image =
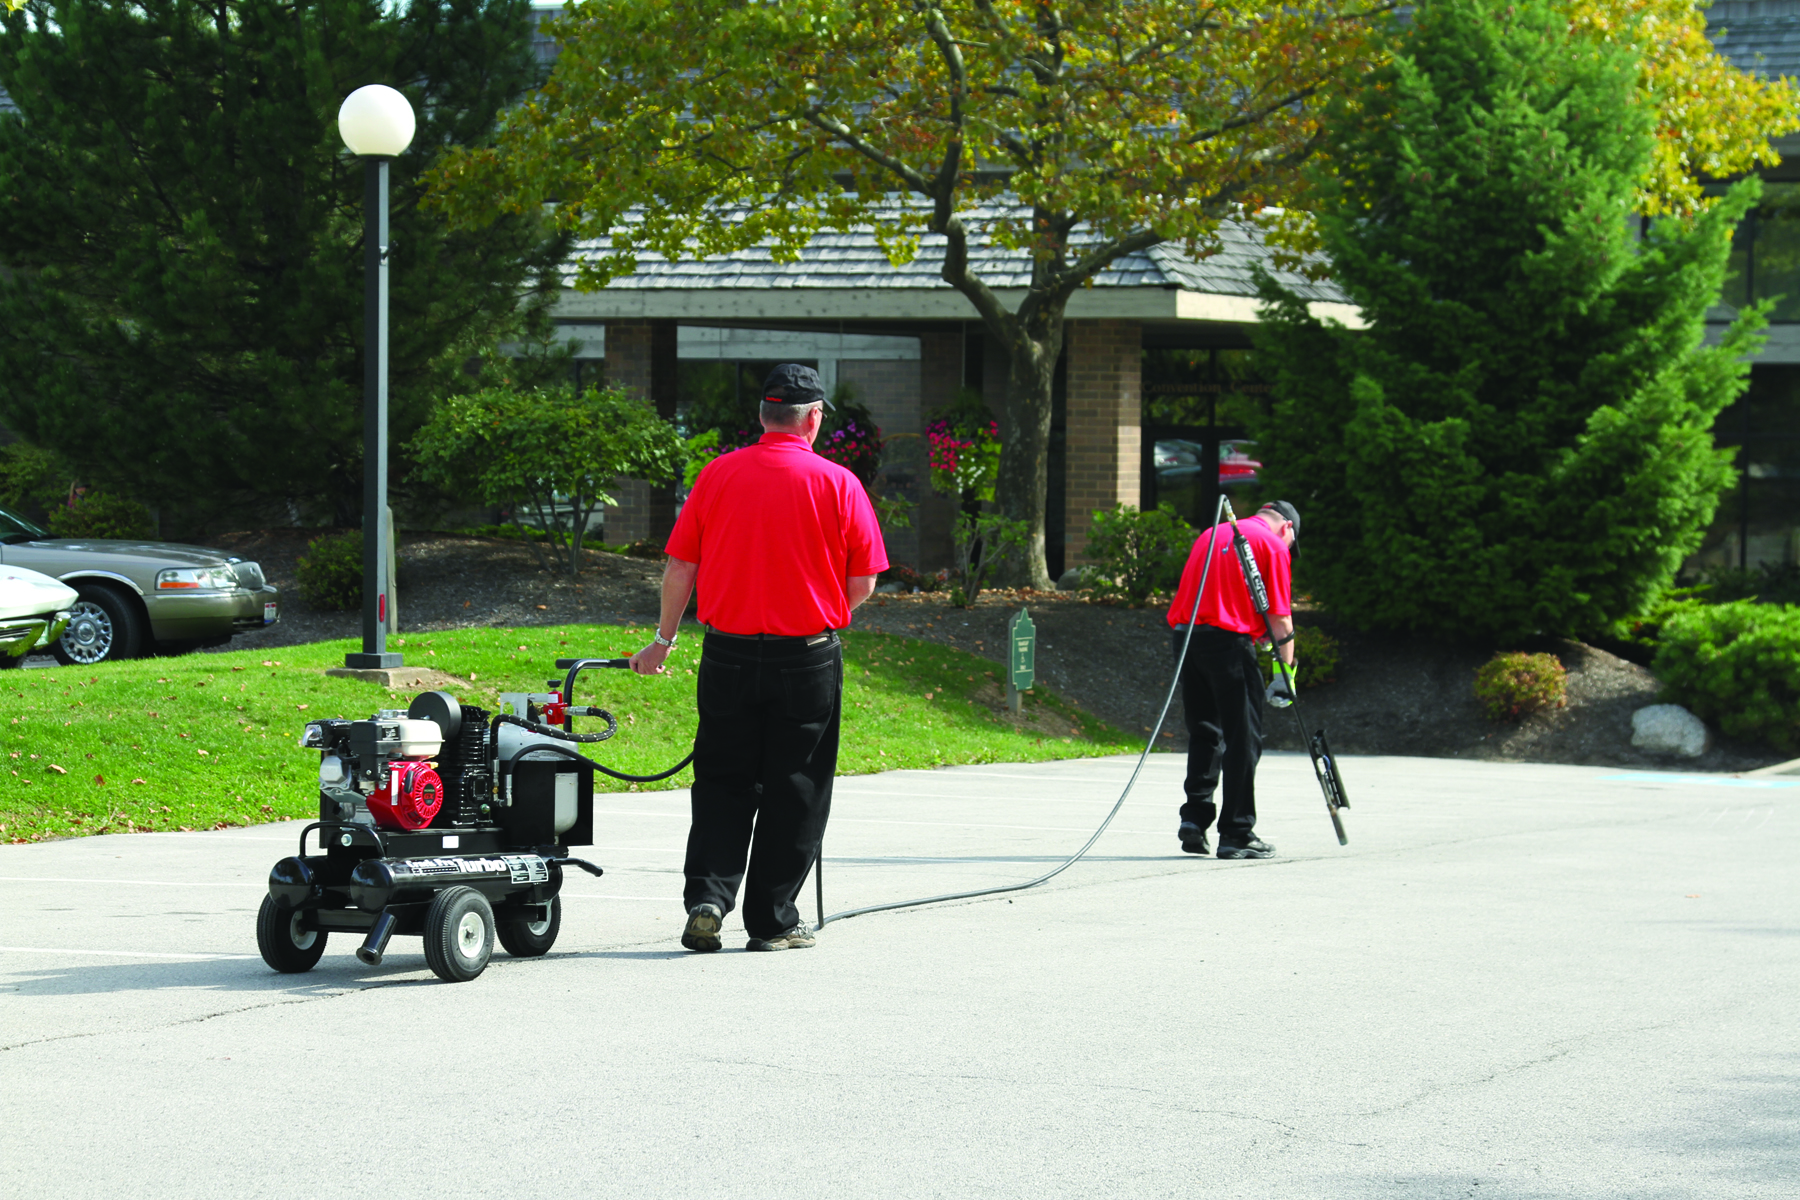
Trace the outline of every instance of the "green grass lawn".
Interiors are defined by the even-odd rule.
[[[418,689],[390,690],[321,674],[360,645],[346,640],[256,651],[130,661],[101,667],[8,671],[0,675],[0,842],[21,842],[84,834],[208,828],[317,817],[317,755],[296,746],[306,721],[323,717],[367,718],[378,708],[404,708]],[[1001,710],[997,664],[957,650],[872,631],[846,634],[846,680],[839,774],[1000,761],[1032,761],[1133,752],[1140,744],[1041,689],[1028,696],[1023,719]],[[545,691],[558,656],[613,657],[631,653],[648,641],[649,626],[573,625],[407,635],[390,643],[413,666],[431,667],[459,677],[457,686],[443,685],[466,703],[497,711],[499,692]],[[693,628],[661,678],[612,671],[585,673],[577,687],[577,703],[601,703],[619,719],[619,735],[582,752],[626,773],[647,774],[670,767],[692,748],[698,631]],[[600,777],[596,787],[630,790],[686,787],[690,770],[656,785],[628,785]],[[577,720],[577,730],[597,728],[598,722]]]

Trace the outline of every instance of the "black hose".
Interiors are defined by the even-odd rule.
[[[607,722],[607,729],[599,733],[577,734],[540,722],[533,721],[508,713],[497,714],[491,722],[497,743],[498,726],[508,724],[563,741],[579,743],[595,743],[606,740],[617,732],[617,721],[610,713],[602,709],[589,709],[584,715],[597,715]]]
[[[503,773],[511,773],[512,766],[527,755],[535,752],[550,753],[588,765],[609,776],[624,781],[638,783],[657,782],[677,774],[692,762],[694,755],[692,751],[675,766],[661,773],[643,776],[631,775],[617,771],[562,746],[537,744],[522,747],[512,753],[503,763]]]
[[[1133,771],[1118,800],[1095,832],[1077,852],[1051,871],[1026,882],[855,908],[825,916],[821,913],[817,928],[822,929],[828,922],[871,913],[1024,890],[1045,883],[1080,860],[1098,840],[1114,820],[1135,784],[1167,716],[1180,680],[1215,551],[1210,546],[1172,681],[1157,721]],[[1215,539],[1225,500],[1222,491],[1209,534]],[[822,852],[814,870],[822,867]]]

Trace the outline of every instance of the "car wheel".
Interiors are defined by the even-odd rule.
[[[52,647],[53,654],[62,665],[90,666],[105,662],[137,657],[145,644],[145,621],[133,601],[114,588],[98,584],[78,585],[78,601],[73,607],[73,615],[63,635]]]

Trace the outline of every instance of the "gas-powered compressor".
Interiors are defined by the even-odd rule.
[[[366,720],[327,719],[309,722],[299,744],[319,752],[320,819],[301,830],[299,853],[275,864],[256,925],[262,958],[278,972],[304,972],[319,962],[330,932],[359,934],[358,959],[379,965],[393,934],[421,935],[431,970],[445,981],[471,981],[487,966],[495,939],[514,957],[537,957],[550,951],[560,930],[563,869],[572,865],[599,877],[602,868],[569,855],[569,846],[591,845],[595,770],[618,774],[572,750],[571,744],[604,741],[618,730],[606,710],[571,704],[576,677],[585,669],[626,666],[627,659],[559,659],[566,678],[549,681],[550,693],[503,694],[498,715],[464,704],[441,690],[418,695],[406,710],[380,710]],[[572,730],[575,716],[601,718],[606,729],[579,735]],[[319,848],[309,855],[306,842],[316,830]]]

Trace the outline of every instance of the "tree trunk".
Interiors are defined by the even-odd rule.
[[[991,330],[1008,350],[1011,367],[1002,418],[1002,445],[995,497],[1005,518],[1026,521],[1029,533],[1025,562],[1008,581],[1046,591],[1055,586],[1048,573],[1045,536],[1049,446],[1053,412],[1053,381],[1064,338],[1063,302],[1051,302],[1038,307],[1028,316],[1014,322],[1012,330]]]

